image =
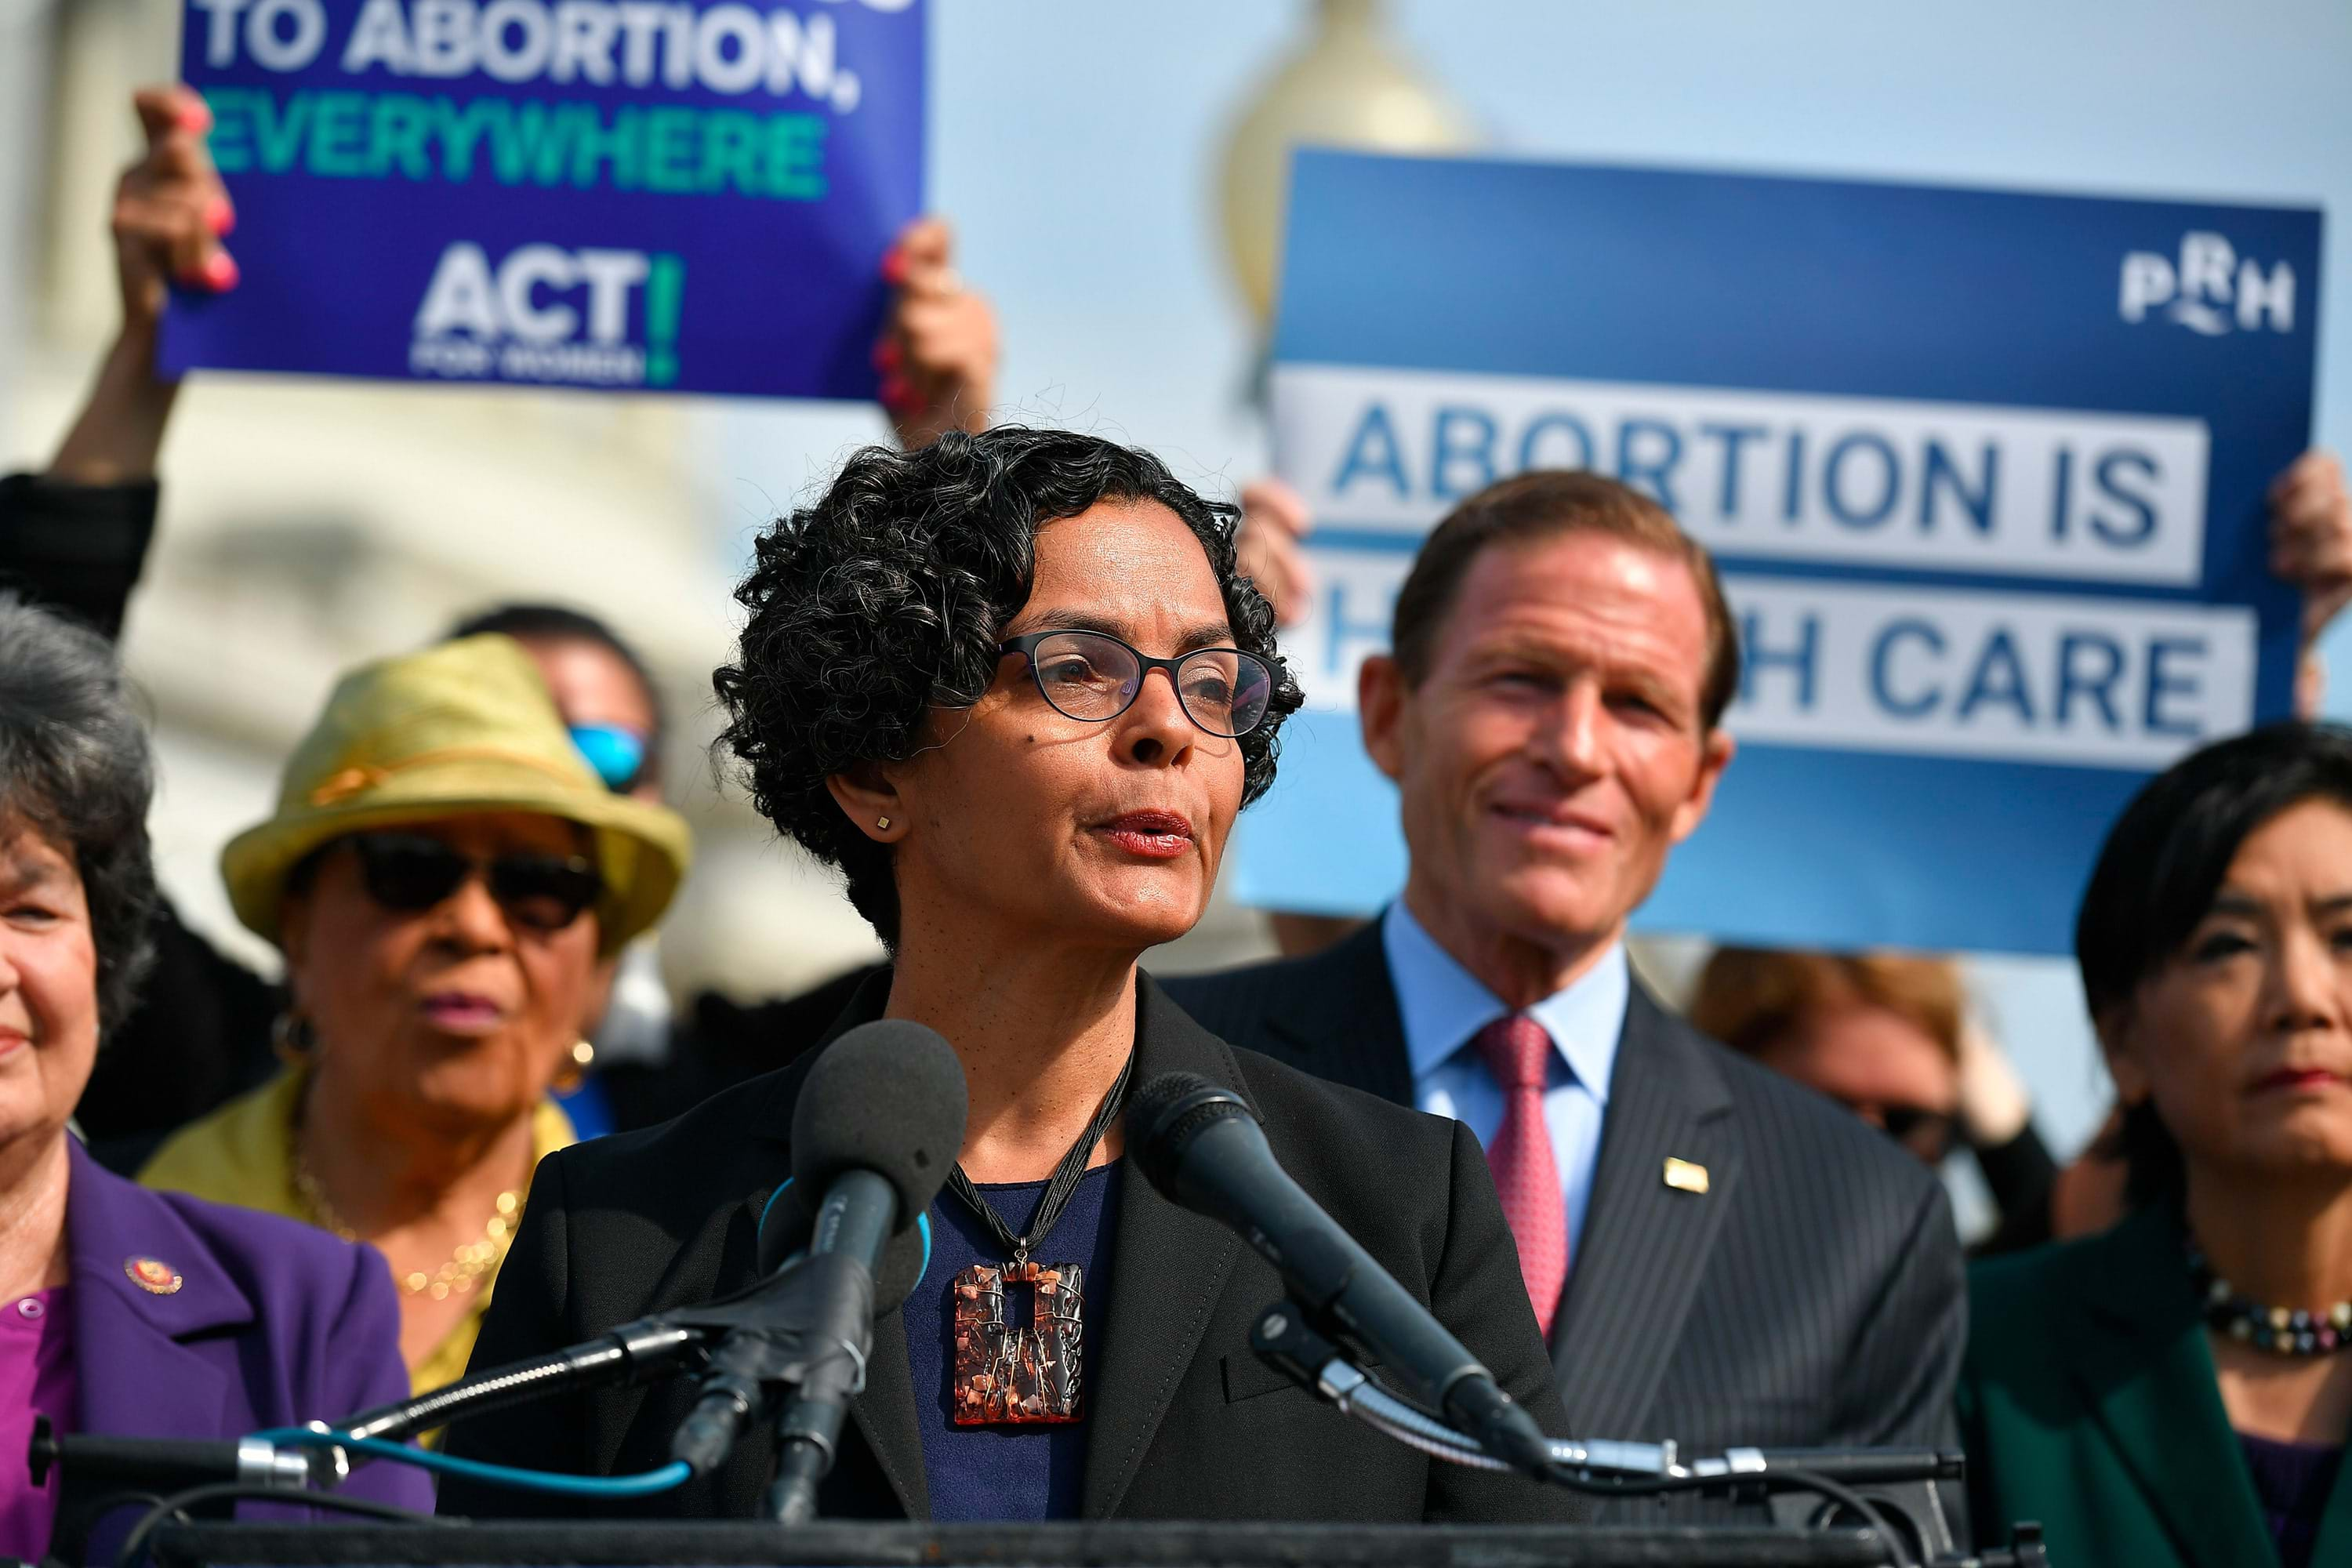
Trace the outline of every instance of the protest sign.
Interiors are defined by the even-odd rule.
[[[1720,563],[1747,659],[1727,726],[1740,744],[1706,826],[1677,850],[1640,924],[1757,943],[2063,952],[2088,866],[2110,821],[2145,777],[2200,743],[2289,712],[2297,643],[2296,596],[2266,573],[2266,487],[2309,441],[2320,230],[2316,211],[1644,170],[1310,152],[1297,159],[1272,384],[1276,465],[1315,513],[1313,611],[1285,640],[1310,701],[1285,735],[1277,785],[1243,823],[1237,890],[1265,907],[1366,913],[1396,892],[1405,868],[1393,792],[1362,752],[1354,710],[1358,664],[1385,646],[1393,598],[1421,538],[1454,504],[1495,479],[1534,467],[1595,468],[1663,501]]]
[[[211,147],[235,203],[240,284],[222,296],[176,292],[165,321],[163,362],[173,372],[198,367],[457,382],[853,399],[874,395],[871,352],[887,309],[881,258],[921,203],[925,26],[921,0],[188,0],[184,20],[183,72],[214,110]]]

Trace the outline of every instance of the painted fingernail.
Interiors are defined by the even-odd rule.
[[[236,262],[225,251],[215,251],[206,261],[201,270],[200,279],[206,287],[217,292],[233,289],[239,280],[240,274]]]
[[[202,98],[189,97],[183,101],[177,116],[177,122],[181,129],[196,133],[205,132],[212,127],[214,117],[206,102]]]
[[[207,213],[207,226],[215,237],[226,237],[234,231],[236,222],[233,205],[226,196],[215,198]]]
[[[877,370],[887,373],[897,370],[902,360],[902,352],[896,338],[886,337],[877,342],[872,355],[872,362]]]
[[[903,376],[892,375],[884,379],[879,395],[880,401],[888,408],[902,412],[919,405],[919,397],[911,383]]]
[[[907,263],[903,251],[895,247],[885,254],[881,267],[881,275],[886,282],[894,287],[902,286],[906,279]]]

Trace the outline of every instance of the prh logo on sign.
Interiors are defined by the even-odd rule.
[[[454,379],[520,381],[604,387],[668,386],[678,378],[677,331],[683,300],[684,262],[677,255],[614,248],[567,248],[547,244],[524,244],[494,261],[480,244],[459,240],[443,251],[415,313],[409,359],[412,374]]]
[[[2296,279],[2292,265],[2283,259],[2268,266],[2251,257],[2242,257],[2228,237],[2210,231],[2191,231],[2181,236],[2177,260],[2157,252],[2137,251],[2125,255],[2121,265],[2118,311],[2126,323],[2143,322],[2150,310],[2161,308],[2163,317],[2204,336],[2224,336],[2235,330],[2292,332],[2294,323]]]

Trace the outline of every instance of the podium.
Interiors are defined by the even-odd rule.
[[[1885,1544],[1868,1531],[1675,1527],[1670,1528],[1262,1524],[1121,1521],[1010,1525],[826,1522],[793,1528],[754,1522],[537,1522],[435,1523],[413,1526],[189,1523],[161,1526],[151,1538],[152,1557],[165,1568],[1875,1568],[1889,1562]]]

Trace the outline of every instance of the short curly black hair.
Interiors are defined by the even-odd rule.
[[[154,956],[152,921],[159,901],[146,824],[155,775],[147,732],[112,647],[98,632],[64,616],[0,591],[0,826],[14,830],[28,827],[58,849],[70,851],[83,886],[96,960],[96,1002],[102,1038],[129,1014]]]
[[[825,780],[866,763],[904,761],[920,749],[929,710],[973,705],[995,679],[1003,630],[1031,596],[1037,529],[1107,500],[1157,501],[1179,516],[1200,541],[1217,579],[1237,647],[1268,660],[1276,679],[1266,719],[1242,740],[1246,805],[1273,783],[1280,723],[1301,704],[1303,693],[1276,649],[1274,611],[1234,563],[1235,508],[1198,496],[1149,453],[1082,434],[1002,426],[977,436],[953,431],[912,452],[871,446],[852,455],[822,498],[777,521],[756,540],[754,563],[734,595],[749,613],[733,663],[716,669],[712,683],[730,721],[719,742],[732,751],[757,809],[785,836],[845,873],[850,901],[895,951],[899,914],[889,851],[856,829],[827,791]]]

